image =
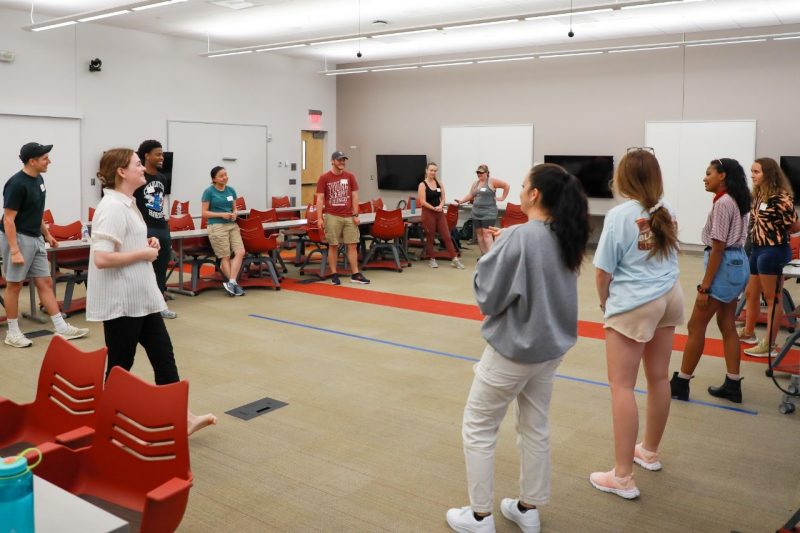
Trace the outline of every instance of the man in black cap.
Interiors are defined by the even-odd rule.
[[[54,292],[44,241],[55,249],[59,244],[51,235],[43,220],[46,192],[46,188],[41,174],[46,172],[50,163],[49,154],[53,146],[30,142],[21,147],[19,156],[24,165],[23,169],[9,179],[3,189],[3,215],[0,227],[0,252],[3,258],[3,266],[7,285],[5,293],[5,306],[8,323],[8,330],[4,344],[22,348],[30,346],[32,342],[21,332],[18,322],[18,303],[23,281],[29,276],[35,283],[41,303],[51,317],[57,334],[69,340],[86,336],[90,330],[71,326],[65,322],[60,312]]]
[[[318,219],[319,227],[324,230],[329,247],[328,260],[331,283],[337,286],[341,283],[337,272],[338,248],[340,243],[346,244],[348,261],[352,271],[351,282],[365,284],[371,283],[359,270],[357,252],[357,247],[360,237],[358,226],[359,222],[358,184],[354,175],[345,170],[348,158],[342,151],[335,151],[331,157],[331,170],[320,176],[317,183],[316,196],[317,213],[323,213],[324,206],[324,222],[322,215]]]

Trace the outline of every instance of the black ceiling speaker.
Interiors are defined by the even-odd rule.
[[[89,66],[89,71],[92,72],[101,72],[102,62],[99,58],[95,58],[90,61]]]

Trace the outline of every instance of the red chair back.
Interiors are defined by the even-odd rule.
[[[792,259],[800,259],[800,236],[792,236],[790,239],[790,245],[792,252]]]
[[[508,203],[506,206],[505,212],[501,220],[501,227],[505,228],[511,226],[528,222],[528,217],[521,210],[519,204]]]
[[[88,214],[88,221],[92,222],[95,211],[95,208],[91,207],[89,207]]]
[[[372,205],[373,211],[377,211],[379,209],[383,209],[384,207],[384,203],[382,199],[380,198],[376,198],[372,200]]]
[[[291,207],[291,203],[288,196],[274,197],[273,195],[272,199],[272,203],[271,208],[278,208]]]
[[[45,224],[50,225],[50,224],[54,224],[54,218],[51,211],[49,209],[45,209],[43,213],[43,220]]]
[[[248,218],[256,218],[263,223],[276,222],[279,220],[277,212],[273,209],[262,211],[251,208],[249,212]]]
[[[180,206],[180,213],[181,215],[189,213],[189,207],[190,201],[182,202],[175,199],[172,204],[170,215],[174,215],[178,214],[178,206]]]
[[[372,202],[370,201],[362,203],[359,203],[358,211],[360,214],[373,212],[373,209]]]
[[[312,226],[316,227],[319,216],[322,216],[317,212],[317,208],[315,204],[309,204],[306,208],[305,217],[308,226]]]
[[[370,232],[375,238],[385,240],[390,240],[403,237],[405,233],[405,227],[402,216],[402,211],[399,209],[388,211],[378,209],[376,213],[375,219]]]
[[[169,228],[171,232],[177,231],[181,231],[194,230],[195,226],[192,218],[190,214],[186,213],[179,215],[174,215],[170,216],[168,223],[169,223]]]
[[[196,253],[209,251],[210,243],[207,237],[194,237],[183,239],[183,250],[185,254],[190,255]],[[179,215],[171,215],[168,222],[170,232],[194,230],[195,226],[192,218],[190,214],[186,213]],[[172,249],[177,251],[181,248],[177,239],[172,241]]]
[[[68,341],[59,336],[53,336],[44,357],[39,375],[36,397],[33,403],[28,406],[29,419],[26,423],[48,433],[52,442],[54,436],[82,426],[94,427],[100,398],[103,394],[103,384],[106,360],[107,347],[88,352],[81,351]],[[32,439],[40,442],[41,435]],[[31,438],[26,438],[25,441],[32,442]]]
[[[256,218],[241,219],[240,217],[237,221],[244,246],[247,253],[256,254],[267,253],[278,248],[277,233],[267,237],[262,226],[262,222]]]
[[[451,231],[456,228],[458,221],[459,209],[459,205],[455,204],[448,204],[446,212],[446,218],[449,230]]]
[[[235,210],[240,211],[247,210],[245,198],[243,197],[237,197],[235,201]]]
[[[82,224],[79,220],[66,225],[62,225],[50,224],[49,229],[52,236],[58,241],[78,241],[82,239]],[[84,264],[87,270],[90,251],[89,247],[84,248],[59,251],[57,257],[57,263],[63,266],[69,265],[73,267]]]

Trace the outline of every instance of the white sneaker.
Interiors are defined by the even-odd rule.
[[[516,523],[524,533],[539,533],[541,529],[539,514],[537,509],[529,509],[524,513],[519,510],[518,505],[518,499],[504,498],[501,503],[501,511],[504,517]]]
[[[459,508],[452,508],[447,511],[446,517],[448,525],[455,531],[461,533],[495,533],[494,517],[491,515],[485,517],[479,522],[475,517],[470,506]]]
[[[165,319],[176,319],[178,315],[177,314],[177,313],[169,309],[165,309],[160,312],[161,317]]]
[[[458,257],[454,257],[451,262],[451,265],[455,268],[459,269],[463,269],[465,268],[463,264],[459,258]]]
[[[435,258],[430,258],[429,263],[429,267],[432,268],[438,268],[438,264]]]
[[[24,348],[29,347],[33,344],[31,340],[27,338],[24,334],[11,332],[9,331],[6,336],[5,340],[5,344],[11,346],[19,348]]]
[[[86,328],[78,328],[67,324],[67,329],[62,332],[56,332],[56,336],[57,334],[66,340],[72,340],[87,336],[90,330]]]

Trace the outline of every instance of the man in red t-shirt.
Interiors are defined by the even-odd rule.
[[[352,270],[351,282],[366,284],[371,283],[358,269],[357,245],[360,240],[358,210],[358,184],[354,175],[345,170],[348,157],[342,151],[335,151],[331,157],[332,170],[320,176],[317,184],[316,205],[318,213],[323,213],[324,205],[324,217],[318,217],[319,227],[324,230],[329,247],[328,262],[332,284],[340,285],[337,269],[338,247],[340,243],[346,244],[348,261]]]

